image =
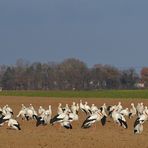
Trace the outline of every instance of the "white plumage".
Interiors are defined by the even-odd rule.
[[[82,128],[88,128],[92,126],[92,124],[94,124],[96,122],[101,120],[102,125],[104,126],[106,122],[106,115],[105,115],[100,111],[96,111],[96,112],[87,117],[85,121],[83,123],[81,127]]]
[[[15,119],[9,119],[8,124],[8,125],[11,129],[20,130],[21,130],[20,125]]]

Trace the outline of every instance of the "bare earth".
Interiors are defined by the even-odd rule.
[[[72,123],[73,127],[72,131],[63,128],[56,125],[52,126],[51,125],[35,127],[35,120],[29,121],[25,121],[21,119],[17,119],[21,125],[22,131],[17,131],[8,129],[7,124],[0,128],[0,148],[148,148],[148,123],[144,123],[144,132],[140,135],[133,135],[133,125],[135,118],[131,119],[127,119],[128,125],[128,129],[124,129],[117,126],[109,117],[105,126],[106,127],[102,127],[101,123],[99,122],[95,125],[89,129],[80,129],[82,123],[86,117],[84,113],[79,112],[79,122]],[[50,103],[52,105],[53,115],[57,114],[56,113],[57,107],[60,101],[64,106],[65,103],[72,104],[72,100],[73,101],[79,102],[79,99],[50,98],[34,97],[33,98],[29,97],[4,97],[0,96],[0,105],[1,107],[7,104],[13,109],[15,117],[17,115],[21,107],[22,103],[28,106],[31,102],[37,111],[40,105],[47,108]],[[124,107],[130,107],[131,102],[137,103],[138,102],[144,102],[145,105],[148,105],[148,100],[139,100],[105,99],[94,99],[88,98],[90,99],[84,99],[85,102],[87,100],[90,105],[93,103],[99,106],[101,106],[104,102],[108,105],[117,104],[120,100]]]

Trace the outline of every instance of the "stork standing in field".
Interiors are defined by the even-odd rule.
[[[45,115],[43,117],[45,124],[49,124],[52,116],[52,112],[51,105],[49,105],[47,110],[45,110],[43,114]]]
[[[103,127],[105,125],[106,121],[106,116],[101,113],[100,111],[96,111],[96,112],[87,117],[85,121],[83,123],[81,127],[82,128],[88,128],[92,126],[95,122],[100,121],[101,121]]]
[[[77,106],[76,108],[76,103],[74,101],[71,106],[71,110],[72,112],[76,110]]]
[[[44,110],[41,111],[40,109],[41,112],[42,112],[38,117],[37,115],[34,115],[35,118],[36,120],[36,126],[39,126],[39,125],[46,125],[50,123],[51,117],[52,115],[51,105],[50,104],[47,110],[44,109]],[[40,108],[41,109],[41,108]]]
[[[29,107],[22,106],[22,108],[19,112],[17,116],[17,118],[21,116],[23,120],[24,119],[29,120],[34,118],[34,115],[38,116],[37,115],[37,113],[34,108],[32,104],[31,103]]]
[[[11,107],[7,106],[9,105],[7,104],[3,107],[2,111],[4,115],[8,113],[9,111],[13,116],[13,111]]]
[[[131,107],[129,113],[129,118],[131,118],[135,116],[137,112],[136,107],[135,109],[134,103],[131,103]]]
[[[68,110],[65,110],[63,113],[55,115],[50,121],[51,124],[53,125],[57,123],[60,123],[60,125],[68,129],[71,129],[72,128],[72,124],[71,126],[69,119],[69,114]]]
[[[99,110],[97,106],[94,105],[96,104],[92,104],[91,109],[90,107],[92,114],[98,111]]]
[[[111,116],[114,122],[118,124],[119,126],[123,126],[124,128],[128,128],[128,126],[126,120],[123,115],[119,112],[119,108],[116,106],[112,106],[110,110],[111,114]],[[120,111],[121,111],[121,110],[120,109]]]
[[[139,123],[134,127],[134,134],[141,134],[143,131],[143,124]]]
[[[82,100],[80,100],[80,106],[79,104],[80,108],[80,109],[83,113],[84,111],[87,116],[87,110],[86,112],[85,107],[83,103],[82,104]]]
[[[89,107],[87,100],[84,105],[84,108],[87,113],[88,114],[92,114],[90,106]]]
[[[60,113],[59,113],[53,117],[50,121],[50,124],[54,125],[56,123],[62,122],[65,117],[66,115],[67,117],[67,112],[69,111],[65,110],[63,113],[63,111]]]
[[[25,104],[22,104],[22,107],[17,116],[16,115],[17,118],[21,117],[23,121],[25,118],[27,120],[26,116],[26,112],[27,108],[23,105]]]
[[[79,107],[80,109],[78,102],[76,105],[76,112],[78,115],[79,111]]]
[[[78,109],[79,109],[77,105],[75,105],[71,108],[71,112],[69,112],[68,117],[69,115],[69,120],[70,122],[75,121],[77,121],[79,119],[78,114]]]
[[[148,110],[144,110],[146,111],[143,111],[143,113],[137,117],[137,118],[134,123],[134,127],[136,127],[136,125],[140,124],[144,124],[146,120],[147,122],[148,118]]]
[[[137,110],[137,115],[139,116],[143,114],[144,107],[143,102],[139,103],[138,104],[136,108]]]
[[[68,104],[67,103],[63,109],[64,112],[66,109],[67,112],[71,112],[71,111]]]
[[[59,114],[63,113],[62,105],[63,104],[59,103],[57,111],[57,114]]]
[[[148,119],[148,111],[146,108],[143,112],[143,114],[139,115],[135,121],[134,124],[134,134],[139,134],[143,132],[143,125]]]
[[[9,128],[17,130],[21,130],[20,124],[14,119],[9,119],[8,124]]]
[[[120,111],[120,115],[121,114],[124,116],[129,116],[129,109],[127,108],[123,109]]]
[[[39,115],[41,115],[44,111],[45,113],[45,110],[41,105],[38,110]]]
[[[5,122],[8,122],[8,127],[12,129],[19,130],[21,130],[20,125],[17,121],[18,120],[13,119],[12,117],[13,115],[11,110],[7,110],[4,114],[6,115],[2,115],[1,113],[0,119],[0,123],[1,127]]]
[[[102,106],[102,107],[94,112],[89,116],[88,116],[84,122],[83,123],[81,127],[82,128],[88,128],[92,126],[95,122],[100,121],[101,121],[102,126],[104,126],[106,124],[106,120],[107,116],[105,110],[105,106]]]
[[[69,114],[67,114],[63,119],[62,123],[61,121],[60,124],[60,125],[67,129],[72,129],[72,127],[71,123],[74,119],[73,117],[73,120],[70,116],[69,118]]]
[[[116,107],[116,111],[120,112],[123,108],[121,102],[118,102],[118,105]]]

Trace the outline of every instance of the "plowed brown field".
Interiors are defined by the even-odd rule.
[[[22,130],[18,131],[8,129],[7,124],[0,128],[0,148],[148,148],[148,123],[144,123],[144,130],[142,134],[138,135],[133,135],[133,125],[135,118],[131,119],[127,119],[128,129],[123,129],[122,127],[118,127],[109,117],[106,124],[103,128],[100,122],[99,122],[94,126],[89,129],[80,129],[82,123],[86,117],[84,113],[79,112],[79,121],[72,124],[74,129],[68,130],[63,128],[59,128],[57,125],[51,126],[51,125],[35,127],[35,120],[29,121],[25,121],[20,119],[16,119],[20,122]],[[52,105],[53,115],[57,114],[56,113],[57,107],[60,101],[64,106],[65,103],[72,104],[72,100],[73,101],[79,102],[79,99],[50,98],[46,98],[36,97],[33,98],[29,97],[4,97],[0,96],[0,106],[8,104],[13,109],[15,117],[20,109],[22,103],[26,105],[33,104],[33,105],[37,111],[40,105],[47,108],[50,103]],[[85,102],[87,100],[90,105],[94,103],[100,107],[105,101],[107,105],[117,104],[120,100],[124,107],[130,107],[130,103],[133,102],[135,103],[143,101],[145,105],[148,105],[148,100],[134,100],[112,99],[94,99],[88,98],[90,99],[84,99]]]

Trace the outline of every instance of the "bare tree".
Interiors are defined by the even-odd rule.
[[[60,77],[60,82],[58,83],[61,83],[65,88],[66,89],[83,89],[84,87],[86,76],[85,76],[88,69],[87,68],[86,64],[83,62],[77,59],[71,58],[72,59],[68,59],[64,60],[61,64],[60,63],[58,68]]]
[[[139,77],[135,70],[136,69],[129,69],[121,71],[118,68],[108,65],[95,64],[92,68],[88,68],[86,64],[78,59],[72,58],[70,58],[65,60],[60,63],[56,63],[52,62],[48,63],[44,63],[36,62],[31,64],[25,60],[19,59],[14,66],[0,66],[0,83],[1,83],[0,87],[2,87],[5,89],[25,89],[32,90],[36,89],[43,90],[51,90],[55,89],[66,90],[76,90],[101,89],[105,89],[134,88],[134,84],[139,80]],[[143,68],[141,72],[142,78],[142,79],[148,83],[148,68]]]
[[[141,73],[141,78],[144,83],[145,83],[145,87],[148,87],[148,67],[143,67],[140,73]]]

